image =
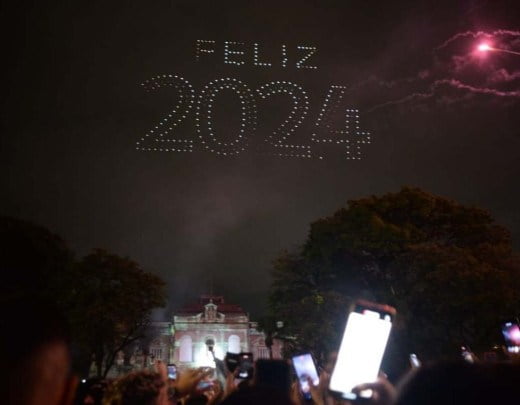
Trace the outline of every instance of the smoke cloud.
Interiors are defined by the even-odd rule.
[[[434,51],[440,50],[446,47],[452,43],[460,39],[469,37],[473,39],[478,38],[492,38],[497,36],[501,36],[512,37],[516,38],[520,37],[520,31],[517,31],[500,29],[491,32],[477,31],[469,31],[458,33],[449,38],[441,44],[434,49]]]
[[[486,38],[491,40],[502,49],[507,49],[510,54],[520,45],[520,31],[498,29],[490,32],[478,31],[469,31],[457,33],[433,49],[435,55],[429,66],[422,69],[416,74],[410,77],[393,80],[371,77],[359,85],[365,85],[370,84],[394,91],[395,99],[374,105],[365,111],[370,113],[385,108],[400,105],[410,104],[410,108],[414,108],[413,103],[434,99],[437,104],[450,104],[460,101],[468,102],[473,99],[475,95],[480,95],[504,99],[515,100],[520,98],[520,90],[516,81],[520,79],[520,72],[513,64],[507,65],[511,61],[506,58],[496,58],[496,54],[480,54],[475,50],[473,44],[470,51],[464,39]],[[449,46],[451,50],[449,54],[439,51]],[[424,90],[415,89],[420,85]],[[453,90],[459,92],[454,97]],[[514,57],[509,54],[509,59]]]

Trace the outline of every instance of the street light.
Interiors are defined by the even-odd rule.
[[[284,342],[293,341],[296,339],[291,336],[287,336],[282,333],[282,328],[283,329],[285,325],[283,321],[275,321],[274,324],[276,328],[274,331],[271,327],[264,331],[265,335],[265,344],[268,349],[269,353],[269,358],[273,360],[273,352],[272,348],[274,343],[274,339],[278,339]]]
[[[207,338],[209,339],[206,339],[205,343],[208,349],[208,350],[213,356],[214,358],[214,351],[215,341],[211,338]]]
[[[210,338],[209,338],[205,340],[205,344],[212,357],[213,361],[215,365],[215,369],[217,370],[217,374],[220,373],[220,374],[225,381],[226,375],[225,366],[224,362],[216,357],[215,352],[215,343],[214,339]]]

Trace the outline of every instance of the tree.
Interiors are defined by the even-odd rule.
[[[77,333],[76,337],[84,349],[95,355],[96,366],[98,375],[105,377],[113,364],[118,352],[124,349],[143,336],[149,326],[151,310],[165,305],[165,283],[157,276],[141,269],[138,264],[128,258],[118,256],[101,249],[95,249],[92,253],[82,259],[78,267],[79,276],[77,288],[78,292],[71,313],[74,329]]]
[[[291,333],[298,337],[298,348],[312,348],[319,359],[328,349],[338,349],[348,304],[358,297],[394,305],[398,311],[390,357],[403,359],[405,354],[416,350],[425,360],[456,354],[461,344],[465,343],[477,350],[484,350],[497,340],[500,319],[519,313],[520,300],[520,263],[513,251],[509,232],[495,222],[491,215],[483,209],[465,206],[448,199],[433,195],[416,188],[405,187],[398,192],[351,201],[332,215],[312,223],[307,241],[297,253],[283,252],[274,262],[272,287],[270,295],[271,311],[286,322]]]
[[[45,298],[51,298],[59,304],[67,300],[71,288],[64,288],[74,277],[74,255],[62,238],[43,227],[32,222],[0,215],[0,271],[2,276],[1,291],[3,300],[18,297],[28,297],[39,295]]]
[[[37,296],[53,302],[63,312],[70,324],[74,350],[74,367],[82,373],[90,362],[92,353],[96,355],[98,375],[106,375],[118,352],[145,335],[149,323],[151,309],[165,305],[165,283],[157,276],[143,270],[132,260],[114,255],[100,249],[95,250],[79,262],[75,261],[74,255],[62,238],[42,226],[27,221],[9,217],[0,216],[0,272],[2,276],[1,295],[2,300],[21,299],[31,300]]]

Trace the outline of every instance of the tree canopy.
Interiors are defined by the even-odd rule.
[[[76,322],[76,330],[86,332],[78,334],[79,341],[95,355],[99,375],[106,375],[118,352],[136,340],[142,337],[149,324],[151,310],[165,305],[165,283],[159,277],[140,268],[138,264],[132,260],[115,255],[101,249],[94,249],[92,253],[83,258],[79,265],[78,293],[75,299],[75,309],[72,319]]]
[[[144,270],[133,260],[113,254],[103,249],[96,249],[79,261],[75,260],[74,255],[63,239],[42,226],[26,221],[8,217],[0,217],[0,239],[2,246],[0,257],[0,269],[3,279],[1,296],[3,300],[17,299],[25,297],[29,300],[38,295],[57,304],[69,321],[75,350],[75,365],[83,372],[90,362],[91,354],[95,355],[98,375],[106,375],[115,358],[116,354],[144,335],[148,327],[152,309],[165,305],[165,283],[161,278]]]
[[[398,311],[390,354],[402,359],[406,353],[416,352],[425,359],[456,355],[462,343],[482,351],[498,341],[500,323],[503,318],[518,314],[520,302],[520,262],[513,252],[510,233],[496,222],[489,213],[481,208],[466,206],[445,198],[430,194],[417,188],[404,187],[399,192],[353,200],[330,216],[313,222],[306,242],[297,252],[283,252],[274,262],[272,287],[270,295],[271,311],[287,323],[286,332],[297,337],[295,349],[311,349],[319,358],[328,350],[337,349],[344,327],[348,304],[358,297],[394,305]]]
[[[0,271],[2,275],[2,298],[7,299],[17,296],[29,296],[35,294],[51,297],[59,302],[65,299],[66,289],[61,287],[70,280],[74,265],[74,255],[62,238],[43,227],[34,223],[10,217],[0,216]]]

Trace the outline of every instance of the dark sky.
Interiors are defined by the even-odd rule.
[[[306,1],[143,1],[130,0],[75,2],[12,2],[2,7],[3,70],[0,153],[0,213],[33,220],[60,234],[81,256],[94,247],[104,247],[120,255],[128,255],[169,281],[172,308],[208,289],[213,274],[214,290],[257,315],[265,307],[271,260],[283,249],[294,249],[305,240],[310,221],[331,214],[350,199],[399,190],[402,185],[414,185],[457,200],[487,208],[512,232],[516,248],[520,247],[520,130],[520,56],[500,51],[477,53],[474,48],[483,39],[498,49],[520,52],[520,9],[516,1],[382,1],[378,0]],[[196,130],[196,104],[170,134],[146,137],[172,111],[181,98],[178,89],[166,86],[148,91],[141,84],[159,75],[180,75],[192,85],[196,99],[209,82],[229,77],[248,87],[257,109],[257,124],[239,156],[221,156],[203,148],[213,144],[207,133],[208,124],[220,142],[232,143],[240,132],[242,107],[248,128],[252,126],[252,107],[243,107],[235,90],[217,88],[209,123],[204,106],[200,111],[203,145]],[[282,150],[264,142],[288,133],[278,129],[294,107],[290,94],[274,94],[262,99],[256,89],[277,80],[274,89],[291,88],[301,107],[308,96],[308,114],[286,143],[311,147],[312,158],[274,156]],[[167,139],[193,140],[193,152],[137,151],[136,142],[145,137],[148,145],[162,147]],[[348,87],[335,114],[315,125],[331,85]],[[359,108],[360,131],[370,131],[371,144],[356,144],[367,137],[355,132],[352,119],[348,133],[325,133],[325,123],[339,130],[345,127],[345,110]],[[242,65],[225,63],[225,41],[242,42],[228,45],[230,50],[244,50],[244,55],[230,54],[228,60],[243,61]],[[316,53],[303,63],[317,69],[295,67],[308,50],[297,47],[316,47]],[[196,53],[196,40],[210,40],[213,53]],[[254,65],[254,43],[258,44],[259,60],[272,66]],[[330,144],[312,142],[312,132],[319,138],[334,139]],[[362,159],[347,160],[347,143],[353,155]],[[286,47],[287,61],[283,67],[282,45]],[[215,146],[229,152],[234,146]]]

